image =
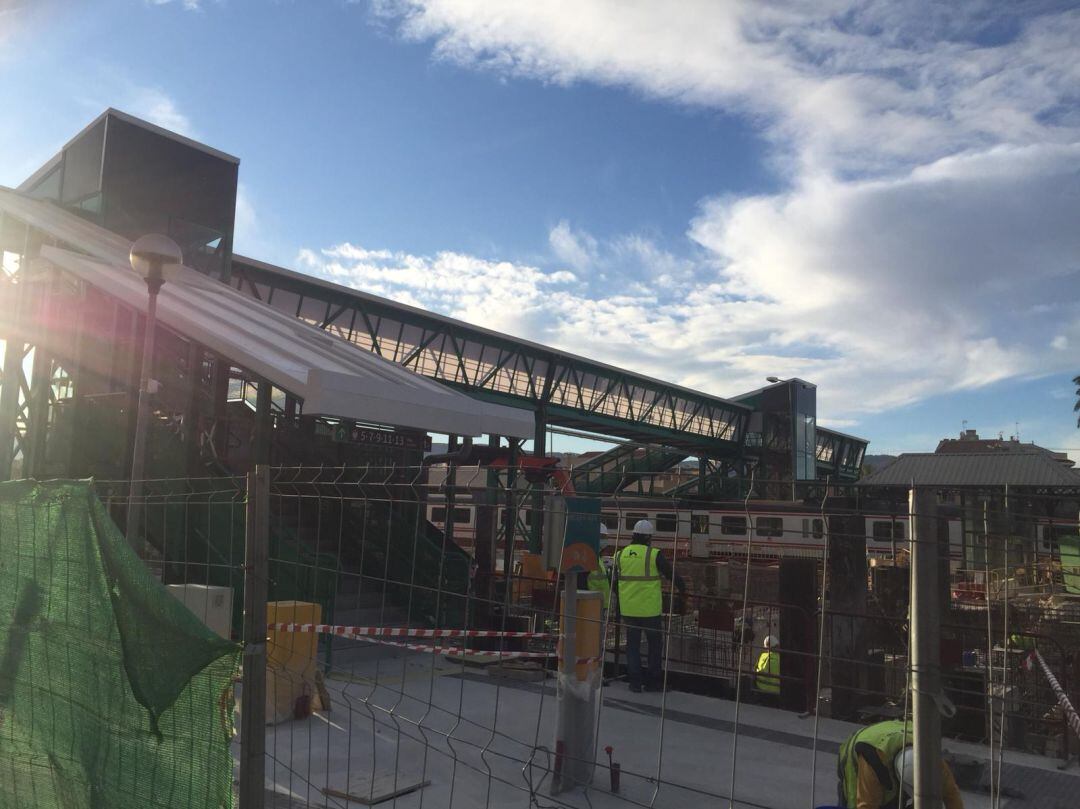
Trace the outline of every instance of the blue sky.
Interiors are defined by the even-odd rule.
[[[0,184],[15,185],[107,105],[123,109],[242,157],[238,251],[725,396],[757,387],[768,374],[817,381],[822,422],[870,438],[872,451],[927,450],[966,422],[986,436],[1012,432],[1050,447],[1080,447],[1072,407],[1080,313],[1080,12],[1052,3],[964,3],[955,8],[920,2],[714,3],[534,2],[279,0],[99,0],[95,2],[0,0]]]

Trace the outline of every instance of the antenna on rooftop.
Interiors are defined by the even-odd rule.
[[[1015,433],[1016,439],[1019,444],[1021,437],[1019,427],[1019,421],[1014,422],[1015,428]]]

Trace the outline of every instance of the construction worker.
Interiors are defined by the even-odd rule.
[[[774,705],[778,704],[780,692],[780,668],[779,639],[774,635],[768,635],[763,642],[764,649],[759,656],[755,667],[754,688],[761,698],[761,703]]]
[[[599,547],[600,553],[597,568],[589,572],[586,581],[587,590],[601,593],[601,605],[602,615],[609,609],[611,594],[610,578],[611,580],[610,560],[603,557],[603,553],[610,545],[607,528],[602,523],[600,527]]]
[[[619,608],[622,619],[627,628],[627,671],[631,691],[636,693],[642,690],[660,690],[663,684],[662,661],[662,590],[661,575],[674,583],[680,594],[680,603],[687,589],[683,580],[660,551],[649,546],[655,529],[650,521],[643,519],[634,524],[631,542],[616,555],[615,570]],[[648,668],[643,679],[640,648],[643,631],[648,645]]]
[[[839,793],[840,805],[848,809],[894,809],[898,806],[911,807],[914,788],[914,751],[912,745],[912,726],[910,721],[888,720],[861,729],[848,738],[841,746],[838,761]],[[963,809],[963,801],[950,769],[942,760],[942,792],[945,809]]]

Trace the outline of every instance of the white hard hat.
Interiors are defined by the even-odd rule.
[[[611,543],[609,536],[609,531],[605,525],[601,523],[599,531],[599,548],[602,549],[610,547]]]
[[[901,786],[905,794],[909,796],[913,795],[914,789],[914,751],[912,746],[907,746],[896,755],[894,759],[894,769]]]
[[[651,536],[654,532],[653,524],[648,519],[643,519],[636,522],[633,528],[633,534],[637,535],[639,534]]]
[[[778,638],[774,635],[768,635],[763,642],[764,648],[769,649],[775,648],[779,647],[780,643]]]

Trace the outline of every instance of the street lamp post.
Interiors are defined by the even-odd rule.
[[[165,281],[165,268],[182,264],[182,251],[174,241],[160,234],[148,234],[135,241],[131,248],[129,258],[132,269],[144,279],[148,290],[148,300],[139,385],[127,517],[127,537],[133,545],[140,534],[144,508],[142,502],[146,447],[146,436],[150,395],[149,386],[152,369],[155,340],[157,299],[158,293]],[[143,530],[140,544],[144,556],[149,556],[149,547]]]

